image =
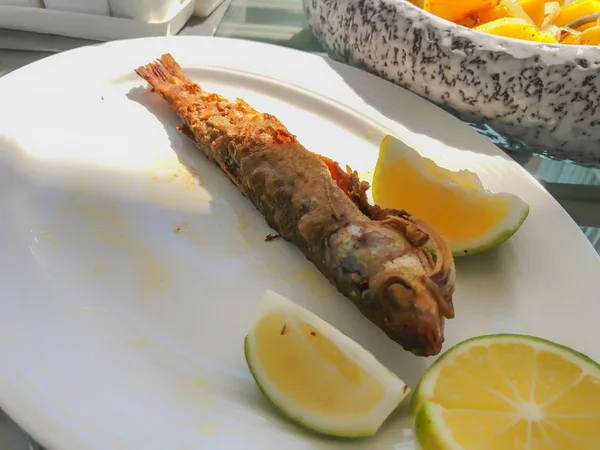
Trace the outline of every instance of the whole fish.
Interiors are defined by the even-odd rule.
[[[452,299],[455,283],[455,270],[452,255],[443,238],[425,224],[401,210],[385,210],[369,205],[365,194],[369,184],[360,181],[355,171],[342,170],[337,163],[307,150],[275,116],[257,111],[240,99],[232,102],[217,94],[208,92],[186,77],[181,68],[169,53],[154,62],[135,70],[170,105],[184,122],[178,129],[195,142],[209,160],[215,162],[264,216],[268,224],[286,240],[296,245],[302,252],[337,289],[354,303],[359,311],[405,349],[419,356],[435,355],[440,352],[444,338],[444,318],[454,318]],[[435,258],[424,246],[429,240],[435,245]]]

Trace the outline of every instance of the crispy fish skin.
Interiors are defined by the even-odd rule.
[[[176,112],[184,123],[178,129],[193,140],[209,160],[216,163],[265,217],[268,224],[286,240],[296,245],[333,285],[356,305],[359,311],[405,349],[419,356],[435,355],[440,352],[444,338],[444,318],[454,317],[452,298],[455,281],[454,263],[450,251],[442,238],[424,224],[402,211],[384,210],[366,205],[364,196],[357,192],[357,177],[342,171],[336,163],[306,150],[275,116],[257,111],[240,99],[232,102],[217,94],[207,92],[187,78],[171,55],[165,54],[157,61],[135,70]],[[422,245],[431,238],[436,247],[436,262]]]

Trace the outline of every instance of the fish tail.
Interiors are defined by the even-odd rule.
[[[164,54],[156,61],[147,65],[139,67],[134,71],[151,85],[156,92],[167,101],[175,106],[184,106],[180,103],[188,104],[196,95],[201,94],[202,90],[199,85],[187,78],[179,65],[170,54]]]

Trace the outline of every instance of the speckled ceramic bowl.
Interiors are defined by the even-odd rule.
[[[546,45],[483,34],[448,22],[418,8],[404,0],[303,0],[310,27],[333,59],[356,64],[408,89],[451,111],[465,121],[488,125],[514,145],[525,144],[522,148],[531,152],[544,152],[550,156],[591,165],[600,165],[600,48],[584,46]]]

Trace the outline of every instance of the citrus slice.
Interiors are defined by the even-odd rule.
[[[389,135],[382,140],[379,156],[373,176],[372,191],[374,202],[381,207],[403,209],[431,226],[447,240],[453,255],[459,256],[477,253],[499,245],[505,241],[517,231],[528,215],[529,207],[526,203],[515,195],[504,193],[491,193],[485,190],[476,174],[465,170],[455,172],[439,167],[431,160],[423,157],[417,152],[401,141]]]
[[[548,43],[556,43],[558,42],[552,33],[544,32],[537,29],[535,25],[528,23],[524,20],[519,18],[501,18],[475,27],[474,30],[480,31],[485,33],[517,39]]]
[[[566,347],[538,338],[520,335],[490,335],[467,340],[450,349],[428,369],[415,391],[411,405],[416,415],[416,434],[423,450],[473,450],[477,449],[496,450],[522,449],[527,450],[589,450],[598,448],[600,441],[600,365],[584,355]]]
[[[366,349],[314,314],[276,293],[267,290],[260,304],[259,316],[245,340],[245,353],[248,366],[256,382],[266,397],[287,417],[310,430],[325,434],[342,437],[362,437],[374,434],[393,410],[397,407],[410,391],[407,385],[379,362]]]

